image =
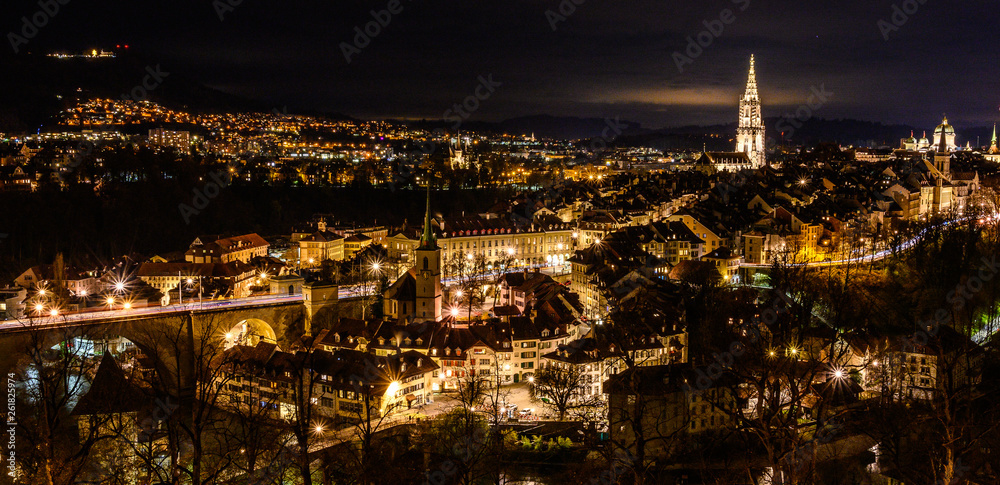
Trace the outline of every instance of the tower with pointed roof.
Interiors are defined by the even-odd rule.
[[[745,92],[740,100],[739,115],[736,144],[736,151],[746,153],[751,161],[751,165],[755,168],[763,166],[766,160],[765,149],[764,127],[761,109],[761,104],[757,89],[754,55],[751,55],[748,79]]]
[[[415,254],[416,266],[413,271],[416,280],[415,299],[415,316],[419,319],[440,321],[442,316],[441,251],[437,244],[432,225],[430,195],[430,187],[428,183],[426,211],[423,232]]]
[[[992,138],[991,145],[988,152],[991,154],[1000,154],[1000,147],[998,147],[997,138],[997,132],[996,125],[995,123]]]

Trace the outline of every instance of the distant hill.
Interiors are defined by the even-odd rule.
[[[785,129],[784,143],[810,146],[822,142],[839,143],[844,145],[865,146],[883,146],[898,147],[901,139],[909,137],[912,131],[919,139],[925,129],[902,124],[888,125],[878,122],[847,119],[831,120],[816,118],[795,125],[780,118],[765,118],[766,135],[770,143],[780,143],[782,139],[781,129]],[[622,136],[615,143],[621,146],[649,146],[664,150],[700,149],[704,146],[710,150],[732,150],[735,142],[736,123],[722,125],[702,126],[684,126]],[[959,143],[964,146],[967,139],[976,145],[976,136],[980,136],[981,144],[988,144],[992,128],[980,127],[957,128],[959,136]],[[932,137],[933,126],[926,129],[928,139]]]
[[[14,132],[23,131],[33,132],[46,123],[59,111],[75,105],[79,101],[98,97],[119,99],[141,85],[148,74],[147,68],[154,70],[159,63],[152,58],[136,53],[119,53],[118,57],[93,59],[85,58],[59,59],[37,54],[4,56],[0,61],[4,67],[4,75],[0,77],[0,131]],[[161,71],[168,72],[161,84],[148,92],[148,100],[159,103],[170,108],[200,113],[215,112],[281,111],[285,108],[229,94],[207,87],[168,65],[161,65]],[[347,118],[342,115],[323,113],[323,115],[336,118]]]

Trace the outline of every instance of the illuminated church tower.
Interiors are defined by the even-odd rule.
[[[736,151],[746,153],[751,161],[751,165],[755,168],[763,166],[765,162],[765,144],[763,120],[761,110],[761,103],[758,95],[755,71],[755,64],[753,55],[751,55],[749,73],[746,90],[740,101]]]
[[[430,189],[428,185],[427,203],[423,234],[415,253],[415,261],[416,265],[414,275],[416,280],[415,303],[415,314],[417,319],[432,319],[439,322],[442,317],[441,251],[436,242],[432,228],[430,198]]]

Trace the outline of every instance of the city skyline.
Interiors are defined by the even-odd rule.
[[[1000,69],[991,55],[1000,36],[996,6],[980,0],[954,5],[924,0],[831,3],[733,0],[675,5],[651,0],[611,3],[594,0],[258,2],[244,0],[91,4],[67,0],[18,0],[8,11],[0,81],[0,370],[6,379],[2,476],[15,485],[481,484],[984,485],[1000,479],[1000,139]]]

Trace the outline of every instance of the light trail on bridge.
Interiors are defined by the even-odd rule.
[[[0,332],[39,327],[56,327],[76,323],[106,320],[124,320],[178,313],[241,308],[298,302],[303,302],[303,294],[291,295],[267,295],[219,300],[207,300],[163,306],[134,307],[129,309],[110,309],[63,313],[56,316],[35,316],[0,321]],[[358,284],[339,287],[338,296],[339,300],[348,300],[370,296],[372,292],[360,291]],[[556,276],[567,273],[552,267],[541,269],[542,272]],[[442,279],[442,283],[453,283],[455,278]]]
[[[802,263],[792,263],[787,266],[796,267],[813,267],[836,266],[858,263],[872,262],[879,261],[889,256],[898,251],[905,251],[911,248],[925,236],[928,231],[939,228],[945,227],[949,225],[969,220],[971,218],[964,218],[947,221],[937,225],[925,228],[918,233],[913,237],[895,248],[887,248],[872,254],[833,261],[822,261]],[[767,268],[772,267],[772,264],[758,263],[741,263],[740,267],[753,268]],[[998,216],[993,216],[985,220],[996,220]]]

